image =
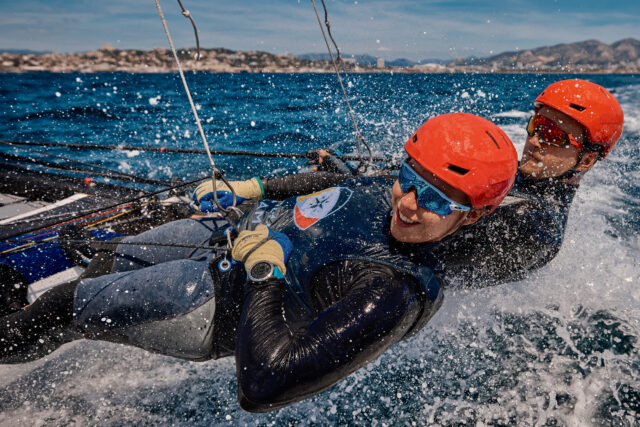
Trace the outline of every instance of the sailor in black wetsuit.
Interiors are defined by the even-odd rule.
[[[236,225],[231,264],[231,255],[205,248],[119,246],[115,254],[101,253],[88,274],[112,273],[52,289],[31,306],[0,320],[0,362],[17,363],[44,356],[62,343],[81,336],[123,343],[190,360],[205,360],[235,354],[240,405],[248,411],[267,411],[293,403],[325,389],[376,358],[389,347],[419,331],[437,311],[443,296],[435,271],[432,250],[439,240],[494,210],[510,190],[516,177],[517,155],[511,141],[498,127],[479,117],[459,112],[430,119],[404,145],[409,156],[395,182],[386,177],[357,179],[304,196],[286,198],[281,202],[262,200]],[[226,241],[224,220],[208,218],[177,221],[125,240],[203,245]],[[272,197],[270,183],[254,179],[232,185],[240,197]],[[319,173],[310,187],[326,187],[325,177]],[[293,193],[300,194],[302,185],[298,183]]]
[[[580,79],[569,79],[552,84],[535,99],[535,113],[527,124],[527,138],[514,188],[495,213],[445,239],[436,250],[444,283],[473,287],[481,287],[520,279],[528,272],[546,265],[560,250],[570,207],[582,176],[599,160],[605,158],[615,145],[623,129],[623,112],[615,97],[599,85]]]

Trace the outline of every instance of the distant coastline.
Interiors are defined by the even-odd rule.
[[[345,59],[341,64],[342,71],[357,73],[585,73],[630,74],[640,73],[640,41],[633,39],[625,39],[609,45],[594,40],[499,54],[487,58],[457,59],[447,63],[434,63],[418,64],[405,60],[406,66],[385,66],[384,61],[379,59],[377,65],[358,64],[354,58]],[[118,50],[105,43],[102,49],[83,53],[52,53],[6,52],[0,54],[0,73],[18,73],[43,71],[64,73],[69,72],[94,73],[99,72],[160,73],[175,72],[176,65],[169,49],[157,48],[150,50]],[[201,49],[201,60],[195,61],[195,49],[179,49],[179,55],[184,70],[221,73],[329,73],[334,71],[329,60],[297,58],[291,54],[279,55],[256,51],[235,51],[222,48]]]

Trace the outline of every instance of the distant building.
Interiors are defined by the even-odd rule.
[[[383,68],[385,67],[385,63],[384,58],[378,58],[377,61],[377,68]]]
[[[356,58],[352,57],[348,58],[344,58],[344,56],[342,59],[344,63],[353,64],[355,65],[357,62],[356,63]]]
[[[109,43],[108,42],[104,42],[102,46],[102,50],[108,51],[115,50],[113,46]]]

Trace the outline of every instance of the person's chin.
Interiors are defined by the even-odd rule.
[[[399,242],[408,243],[421,243],[427,241],[421,232],[423,229],[421,223],[409,224],[402,221],[398,216],[396,211],[393,216],[390,228],[391,235]]]
[[[415,235],[411,233],[407,233],[406,231],[391,227],[391,233],[395,240],[396,240],[403,243],[417,243],[421,242]]]
[[[532,160],[522,162],[519,168],[520,174],[527,177],[538,178],[540,177],[542,172],[542,168],[538,166],[536,160],[530,159]]]

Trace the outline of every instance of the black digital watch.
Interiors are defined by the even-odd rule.
[[[272,263],[265,261],[260,261],[252,266],[248,273],[249,279],[254,282],[259,282],[267,280],[275,277],[274,270],[275,272],[275,267]]]

